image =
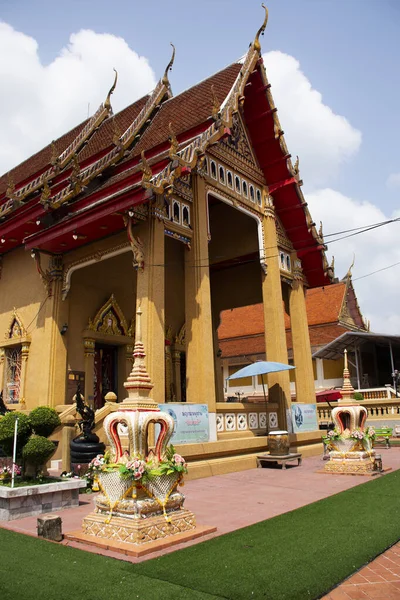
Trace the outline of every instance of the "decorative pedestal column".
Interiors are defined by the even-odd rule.
[[[119,410],[108,415],[104,421],[104,429],[110,445],[109,459],[98,457],[92,464],[100,493],[95,499],[95,511],[83,519],[83,533],[76,532],[69,535],[69,539],[94,542],[100,546],[105,546],[137,556],[159,549],[156,542],[167,537],[170,544],[184,542],[186,532],[195,537],[215,531],[215,528],[196,528],[195,516],[183,507],[184,495],[177,489],[182,480],[186,467],[183,459],[168,444],[174,431],[174,421],[169,414],[160,412],[158,405],[149,395],[153,387],[145,365],[145,352],[141,337],[140,308],[137,312],[136,340],[134,351],[134,363],[132,371],[124,385],[128,392],[128,398],[121,403]],[[149,450],[149,430],[154,424],[160,427],[154,450]],[[129,448],[123,448],[119,432],[121,425],[128,431]]]
[[[372,428],[364,428],[367,417],[367,411],[365,407],[359,405],[353,398],[354,390],[351,384],[347,358],[347,349],[344,353],[345,366],[343,375],[342,398],[332,412],[332,420],[335,425],[335,430],[328,432],[326,442],[328,446],[330,459],[325,463],[324,472],[337,474],[368,475],[374,471],[375,459],[375,452],[372,448],[372,441],[374,433]]]

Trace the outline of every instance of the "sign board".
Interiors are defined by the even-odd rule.
[[[174,420],[175,425],[174,432],[171,440],[173,444],[200,443],[209,441],[209,423],[208,406],[204,404],[174,403],[159,404],[160,410],[169,414]]]
[[[315,431],[319,429],[318,424],[317,415],[316,404],[292,403],[292,419],[293,433],[298,433]]]

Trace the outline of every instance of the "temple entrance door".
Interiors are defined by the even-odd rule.
[[[117,356],[118,350],[117,346],[106,345],[100,344],[96,344],[95,348],[94,365],[94,409],[96,410],[100,408],[104,405],[104,398],[107,393],[111,391],[116,393],[117,389]]]

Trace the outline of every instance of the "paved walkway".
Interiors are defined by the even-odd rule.
[[[301,467],[288,465],[285,471],[270,465],[261,469],[255,469],[186,482],[183,491],[186,496],[185,506],[195,514],[199,525],[217,525],[218,531],[205,537],[172,547],[159,553],[164,554],[252,524],[298,508],[369,481],[370,477],[318,474],[324,463],[321,457],[304,458]],[[400,600],[400,542],[346,581],[325,597],[325,600],[338,600],[379,598]],[[89,495],[82,495],[80,507],[59,511],[63,524],[63,533],[80,529],[83,517],[92,511],[93,497]],[[0,522],[1,527],[30,535],[36,536],[37,517],[28,517],[10,522]],[[65,540],[61,543],[116,558],[136,562],[156,557],[157,553],[140,558],[130,557],[113,552]],[[400,448],[393,447],[389,450],[380,449],[384,468],[400,469]]]

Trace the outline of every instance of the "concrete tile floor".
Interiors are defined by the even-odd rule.
[[[288,464],[286,470],[269,465],[263,468],[216,476],[187,482],[182,490],[186,496],[185,506],[194,513],[200,525],[215,525],[218,529],[216,533],[140,558],[129,557],[113,552],[65,540],[60,543],[115,558],[137,562],[158,556],[252,524],[273,517],[367,482],[369,477],[321,474],[316,471],[323,468],[324,463],[321,456],[304,459],[301,467]],[[371,598],[394,599],[400,600],[400,542],[355,574],[326,596],[323,600],[346,600],[360,598],[367,600]],[[80,507],[58,511],[63,520],[63,533],[80,529],[83,517],[92,511],[93,497],[89,495],[81,495]],[[36,536],[37,517],[29,517],[9,522],[0,522],[0,526],[21,533]],[[380,449],[384,468],[395,470],[400,468],[400,448],[393,446],[390,450]]]

